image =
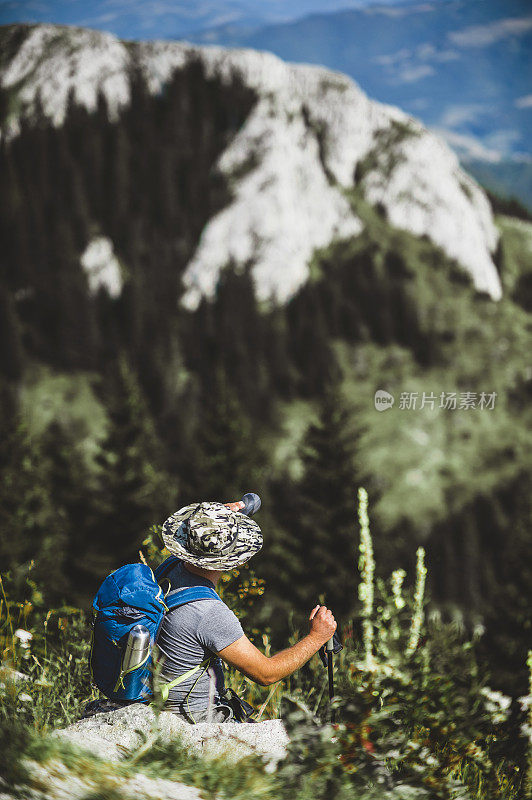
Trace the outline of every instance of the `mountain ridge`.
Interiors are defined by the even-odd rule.
[[[466,170],[485,177],[485,184],[489,189],[498,184],[503,195],[515,194],[530,207],[532,192],[530,176],[532,157],[528,132],[531,126],[530,55],[532,28],[530,5],[522,0],[466,0],[420,3],[411,0],[398,6],[390,3],[362,8],[326,9],[299,19],[244,29],[233,23],[198,32],[187,37],[198,43],[215,43],[233,47],[247,46],[267,50],[289,61],[317,63],[349,74],[372,98],[397,105],[416,116],[445,139],[458,154]],[[513,176],[524,160],[528,174],[515,183]],[[470,164],[478,159],[482,162],[481,171]]]
[[[161,92],[173,73],[194,60],[201,62],[207,76],[226,82],[235,74],[258,98],[245,121],[219,158],[217,168],[231,186],[233,199],[207,222],[195,252],[183,275],[185,306],[195,308],[203,297],[212,297],[221,274],[229,263],[241,271],[250,267],[259,300],[285,303],[308,278],[312,254],[335,240],[356,236],[363,228],[349,196],[356,188],[372,205],[379,205],[394,226],[431,239],[467,271],[478,289],[499,300],[502,291],[493,258],[498,241],[488,200],[474,181],[459,166],[457,158],[447,146],[412,117],[398,109],[370,100],[350,78],[321,67],[287,64],[269,53],[159,41],[123,42],[112,35],[79,28],[39,25],[10,27],[3,35],[17,40],[14,54],[2,70],[1,85],[11,96],[11,115],[3,126],[6,138],[15,136],[21,119],[31,119],[37,108],[57,126],[64,122],[70,96],[90,110],[96,110],[99,93],[105,95],[111,119],[129,103],[131,69],[140,71],[151,94]]]
[[[250,33],[239,32],[238,27],[220,28],[204,32],[193,41],[236,47],[246,46],[269,51],[286,60],[319,64],[340,70],[356,80],[369,95],[382,102],[389,102],[423,118],[424,123],[462,139],[464,148],[468,137],[489,155],[507,148],[508,153],[530,152],[526,131],[530,105],[530,73],[529,46],[532,33],[532,18],[528,4],[520,0],[463,1],[418,3],[412,0],[399,6],[387,4],[356,9],[328,10],[293,21],[265,26]],[[512,128],[513,138],[502,137],[502,130]]]

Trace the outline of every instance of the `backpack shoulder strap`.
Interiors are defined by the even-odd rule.
[[[154,576],[156,581],[158,582],[164,578],[167,574],[180,560],[177,556],[170,556],[161,563],[154,571]]]
[[[194,586],[190,587],[184,588],[170,595],[165,598],[165,603],[168,609],[171,610],[178,607],[197,600],[211,599],[222,600],[213,588],[204,586]]]

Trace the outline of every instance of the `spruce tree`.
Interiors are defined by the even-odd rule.
[[[215,373],[203,399],[203,412],[200,417],[197,436],[191,444],[191,451],[184,456],[182,477],[185,501],[208,500],[223,502],[239,498],[242,492],[252,489],[260,492],[262,480],[260,467],[261,459],[261,448],[257,431],[243,410],[231,381],[220,367]]]
[[[116,567],[129,560],[137,560],[138,550],[143,537],[151,525],[158,522],[174,510],[175,494],[173,483],[162,469],[161,447],[156,435],[153,423],[135,376],[125,359],[121,358],[111,380],[111,394],[108,403],[109,424],[107,434],[96,460],[100,469],[99,478],[100,490],[96,493],[95,524],[94,540],[99,554],[87,559],[87,569],[97,575],[110,566]]]
[[[293,508],[291,536],[285,540],[285,564],[291,592],[300,610],[307,613],[322,595],[325,602],[341,620],[352,612],[356,598],[357,533],[355,519],[355,498],[358,482],[354,465],[354,439],[349,414],[343,403],[339,389],[333,385],[328,387],[320,405],[318,421],[310,425],[305,437],[301,452],[303,475],[296,489]]]
[[[338,378],[338,369],[334,352],[330,346],[329,333],[323,307],[323,299],[315,284],[308,284],[288,306],[288,317],[293,361],[298,366],[300,377],[300,393],[308,397],[322,396],[327,385]]]
[[[33,440],[25,426],[16,418],[12,418],[9,430],[4,419],[0,435],[0,560],[2,572],[9,577],[11,596],[21,601],[28,594],[31,580],[47,602],[56,602],[64,598],[67,588],[64,571],[64,560],[66,532],[61,513],[54,503],[39,444]]]
[[[0,284],[0,340],[2,344],[0,351],[0,375],[9,380],[15,381],[21,378],[24,364],[24,356],[22,342],[21,328],[12,298],[6,288]]]
[[[42,466],[46,471],[50,497],[66,535],[63,554],[65,572],[68,584],[68,598],[77,604],[83,605],[94,587],[87,579],[85,565],[94,547],[93,540],[95,525],[95,510],[93,499],[95,488],[94,476],[77,446],[75,439],[58,421],[53,421],[43,433],[41,441]]]

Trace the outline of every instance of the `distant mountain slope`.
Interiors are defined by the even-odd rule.
[[[259,299],[288,300],[306,282],[313,253],[335,240],[354,236],[363,229],[348,193],[355,191],[385,213],[394,226],[431,239],[470,274],[477,288],[499,299],[502,290],[492,256],[498,242],[488,202],[475,183],[460,169],[456,157],[442,141],[400,110],[371,101],[350,79],[321,68],[289,65],[266,53],[200,47],[168,42],[124,43],[109,35],[86,30],[49,26],[13,26],[2,30],[5,58],[0,82],[7,96],[6,135],[15,136],[23,119],[42,113],[59,126],[66,117],[70,97],[94,110],[102,92],[113,119],[129,103],[131,74],[137,70],[152,93],[160,93],[173,74],[190,62],[200,62],[207,76],[225,82],[235,75],[257,98],[244,123],[218,159],[217,168],[231,188],[231,201],[209,220],[184,275],[185,303],[194,308],[203,296],[213,297],[222,270],[231,262],[240,270],[250,267]]]
[[[319,64],[342,71],[354,78],[371,97],[400,107],[422,119],[424,123],[443,132],[460,155],[491,161],[525,152],[532,159],[532,96],[531,92],[532,8],[527,0],[449,0],[445,2],[411,2],[400,6],[386,5],[316,15],[292,22],[241,32],[237,26],[223,26],[201,33],[195,41],[265,49],[289,61]]]

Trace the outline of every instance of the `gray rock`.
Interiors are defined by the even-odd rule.
[[[0,792],[0,800],[15,800],[22,797],[26,800],[84,800],[92,794],[112,797],[117,795],[126,800],[202,800],[200,789],[178,782],[164,779],[154,779],[139,773],[128,779],[109,770],[104,777],[95,773],[91,775],[89,770],[84,774],[75,773],[63,763],[55,759],[51,759],[44,764],[40,764],[34,761],[26,761],[25,765],[30,775],[29,784],[18,788],[18,792]]]
[[[23,673],[5,665],[0,665],[0,689],[4,689],[7,684],[16,684],[30,679],[29,676]]]
[[[118,710],[99,714],[77,722],[64,729],[55,731],[55,735],[108,760],[117,761],[153,741],[158,735],[167,741],[178,738],[191,752],[211,758],[222,756],[233,762],[252,754],[260,755],[272,770],[285,755],[288,738],[281,719],[251,724],[227,723],[199,723],[193,726],[171,712],[161,712],[157,717],[148,705],[134,704]]]

